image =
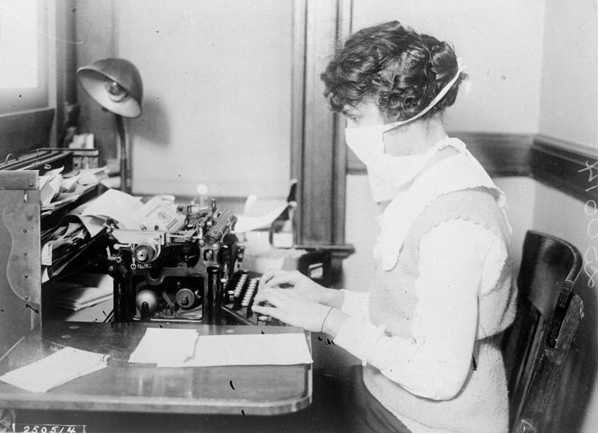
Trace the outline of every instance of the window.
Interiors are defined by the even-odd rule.
[[[48,106],[47,85],[47,29],[44,6],[41,0],[0,0],[0,114],[11,113]]]

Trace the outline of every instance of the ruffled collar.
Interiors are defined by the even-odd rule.
[[[423,210],[441,196],[452,192],[481,187],[489,188],[494,194],[496,201],[505,214],[505,195],[493,182],[485,170],[466,148],[465,144],[460,139],[448,137],[435,145],[438,151],[448,147],[456,149],[458,153],[437,162],[415,179],[414,183],[405,191],[398,193],[377,219],[381,229],[379,238],[374,248],[374,256],[380,260],[383,270],[388,271],[395,267],[408,230]]]

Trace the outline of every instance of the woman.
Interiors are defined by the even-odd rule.
[[[383,411],[370,411],[370,403],[363,407],[365,426],[400,431],[508,431],[508,409],[505,373],[497,336],[514,320],[514,299],[509,252],[510,229],[504,211],[504,196],[459,139],[447,137],[441,113],[455,101],[459,86],[465,76],[451,46],[428,35],[419,34],[395,21],[358,31],[337,52],[322,75],[331,109],[343,113],[347,119],[346,142],[365,164],[374,200],[381,204],[380,235],[375,248],[377,285],[365,292],[325,289],[296,272],[271,271],[263,274],[254,310],[312,331],[322,331],[334,337],[334,342],[363,361],[362,378],[368,392],[363,401],[381,406]]]

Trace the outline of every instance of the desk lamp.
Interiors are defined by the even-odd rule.
[[[105,109],[115,114],[120,146],[121,191],[129,193],[130,188],[127,135],[123,118],[138,118],[141,114],[141,105],[143,94],[143,86],[139,71],[132,63],[124,59],[114,58],[107,58],[77,69],[77,77],[79,82],[89,95]]]

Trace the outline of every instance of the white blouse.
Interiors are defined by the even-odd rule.
[[[422,237],[420,244],[419,271],[420,275],[415,284],[417,302],[412,323],[412,339],[386,335],[382,327],[375,326],[369,320],[368,305],[368,293],[343,290],[345,295],[342,309],[349,317],[342,325],[334,342],[360,359],[363,363],[372,365],[390,379],[416,395],[439,400],[452,398],[459,392],[469,372],[478,324],[477,311],[478,296],[487,293],[494,288],[508,255],[504,242],[489,230],[472,222],[463,220],[451,220],[434,228]]]

